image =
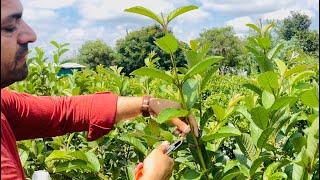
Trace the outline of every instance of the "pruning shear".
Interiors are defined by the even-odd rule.
[[[165,154],[169,155],[179,147],[183,143],[184,137],[181,137],[179,140],[170,145]],[[144,163],[140,162],[137,167],[138,169],[135,174],[135,180],[139,180],[142,177],[143,173],[143,164]]]

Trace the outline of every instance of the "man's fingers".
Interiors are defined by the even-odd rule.
[[[170,122],[176,126],[178,131],[180,131],[180,133],[187,134],[191,131],[191,130],[190,126],[185,123],[185,122],[178,118],[173,118]],[[196,137],[200,136],[199,135],[199,131],[197,122],[194,116],[192,115],[191,114],[188,118],[191,125],[192,125],[193,129],[193,131]]]
[[[167,141],[163,141],[165,142],[161,142],[163,143],[157,147],[159,148],[156,148],[161,151],[161,152],[165,154],[167,151],[169,147],[170,143]]]
[[[136,166],[135,171],[135,172],[139,171],[142,167],[143,169],[143,163],[141,162]]]
[[[189,119],[190,124],[192,125],[193,129],[194,132],[196,137],[200,136],[199,135],[199,128],[196,120],[194,116],[193,115],[189,115],[188,119]]]
[[[185,122],[178,118],[173,118],[171,121],[171,123],[175,125],[179,131],[185,134],[189,133],[190,132],[190,128]]]

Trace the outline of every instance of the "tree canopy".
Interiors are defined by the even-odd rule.
[[[294,11],[292,11],[290,16],[279,22],[278,32],[279,36],[280,39],[289,40],[295,39],[300,43],[298,43],[301,49],[302,49],[306,52],[313,55],[319,56],[319,32],[314,30],[310,30],[310,26],[312,22],[310,17],[307,15],[300,12]]]
[[[124,67],[123,71],[127,74],[130,74],[134,70],[144,66],[144,59],[148,57],[148,54],[154,51],[160,59],[157,61],[157,65],[164,69],[170,69],[170,56],[163,53],[159,47],[154,43],[155,39],[164,36],[164,32],[162,32],[160,26],[152,25],[154,26],[145,27],[135,31],[131,32],[123,39],[118,40],[116,44],[116,50],[119,55],[119,59],[115,60],[115,65],[119,66]],[[177,58],[177,66],[181,66],[186,63],[184,56],[180,48],[175,54]]]
[[[240,59],[240,55],[243,54],[242,51],[243,48],[241,44],[241,40],[237,37],[232,27],[223,27],[221,28],[214,28],[206,30],[200,34],[199,40],[201,44],[208,43],[211,45],[211,49],[209,51],[209,55],[220,55],[224,57],[224,60],[222,60],[222,65],[224,66],[228,66],[233,67],[237,65]]]
[[[95,68],[96,66],[102,64],[100,65],[108,66],[112,65],[112,63],[116,58],[116,54],[106,43],[99,39],[96,40],[88,41],[83,44],[79,50],[79,52],[78,59],[80,63],[83,63],[87,65],[91,68]]]

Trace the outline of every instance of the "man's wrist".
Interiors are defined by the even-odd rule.
[[[151,96],[143,96],[142,100],[141,111],[142,115],[145,117],[149,117],[150,115],[150,102]]]

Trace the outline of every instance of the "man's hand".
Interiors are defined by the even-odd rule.
[[[181,108],[181,105],[178,103],[173,101],[162,99],[155,98],[151,98],[149,104],[149,110],[151,115],[157,115],[163,110],[167,108]],[[185,122],[178,118],[175,118],[170,121],[170,122],[177,127],[177,129],[178,133],[184,135],[190,132],[190,126],[187,125],[186,122]],[[195,116],[190,115],[188,118],[190,124],[192,125],[194,134],[198,137],[198,131],[199,131],[197,123],[195,118],[193,117]]]
[[[143,97],[118,97],[117,108],[116,118],[116,122],[118,122],[138,116],[141,112]],[[163,110],[167,108],[181,108],[181,105],[179,103],[169,100],[154,98],[150,98],[148,105],[148,109],[150,114],[155,116],[157,115]],[[186,122],[178,118],[173,118],[170,122],[177,127],[176,131],[183,136],[188,133],[189,133],[191,129]],[[198,137],[198,126],[196,120],[191,114],[188,118],[190,124],[192,125],[194,134]]]
[[[168,180],[171,176],[174,162],[173,161],[169,156],[165,154],[169,146],[169,142],[164,141],[158,148],[153,150],[145,159],[143,163],[144,164],[139,164],[136,169],[136,171],[139,171],[142,167],[143,169],[143,175],[138,179],[141,180]]]

